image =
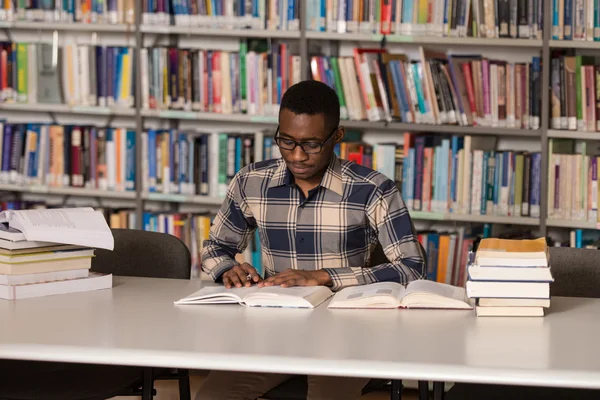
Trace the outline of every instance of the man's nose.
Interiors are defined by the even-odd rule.
[[[299,162],[306,161],[309,157],[299,144],[297,145],[292,152],[292,157],[295,162]]]

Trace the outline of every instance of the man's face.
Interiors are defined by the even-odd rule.
[[[289,144],[293,145],[292,141],[317,144],[322,142],[329,138],[326,143],[324,143],[320,152],[315,154],[308,154],[298,145],[292,150],[287,150],[280,145],[280,151],[287,166],[297,180],[309,181],[321,178],[331,159],[336,141],[340,141],[343,136],[343,131],[339,130],[330,137],[331,131],[326,130],[324,114],[311,115],[305,114],[296,114],[287,109],[282,109],[279,115],[279,137],[282,142],[289,140]]]

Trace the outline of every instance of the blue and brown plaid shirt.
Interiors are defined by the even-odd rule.
[[[202,253],[202,268],[215,280],[237,263],[234,258],[235,254],[243,252],[257,228],[261,243],[263,265],[267,276],[289,269],[313,270],[324,269],[331,275],[334,291],[349,286],[385,281],[405,283],[424,277],[424,252],[417,239],[411,219],[400,193],[394,183],[383,174],[352,162],[341,160],[334,156],[318,187],[310,191],[307,198],[294,183],[294,179],[282,158],[255,163],[242,169],[231,182],[226,198],[214,220],[210,232],[210,238],[204,242]],[[389,263],[368,267],[372,251],[379,240]]]

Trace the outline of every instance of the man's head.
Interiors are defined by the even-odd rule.
[[[302,81],[288,88],[281,101],[279,120],[278,144],[283,158],[296,180],[309,181],[313,183],[319,182],[333,155],[335,144],[344,138],[344,129],[339,127],[340,115],[340,106],[336,92],[325,84],[317,81]],[[298,143],[302,143],[303,148]]]

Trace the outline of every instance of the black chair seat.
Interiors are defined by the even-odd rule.
[[[105,399],[129,392],[134,393],[142,384],[141,368],[120,366],[59,363],[23,361],[19,360],[6,363],[0,363],[0,385],[2,389],[0,400],[86,400]]]
[[[308,391],[308,385],[306,376],[296,376],[274,388],[259,398],[261,399],[276,400],[302,400],[306,399]],[[384,389],[390,380],[375,379],[371,379],[363,389],[363,394],[369,393],[376,390]]]
[[[445,397],[445,400],[514,400],[569,400],[573,399],[580,400],[595,400],[600,399],[600,390],[594,390],[575,389],[557,388],[548,388],[524,386],[492,385],[456,383]]]

